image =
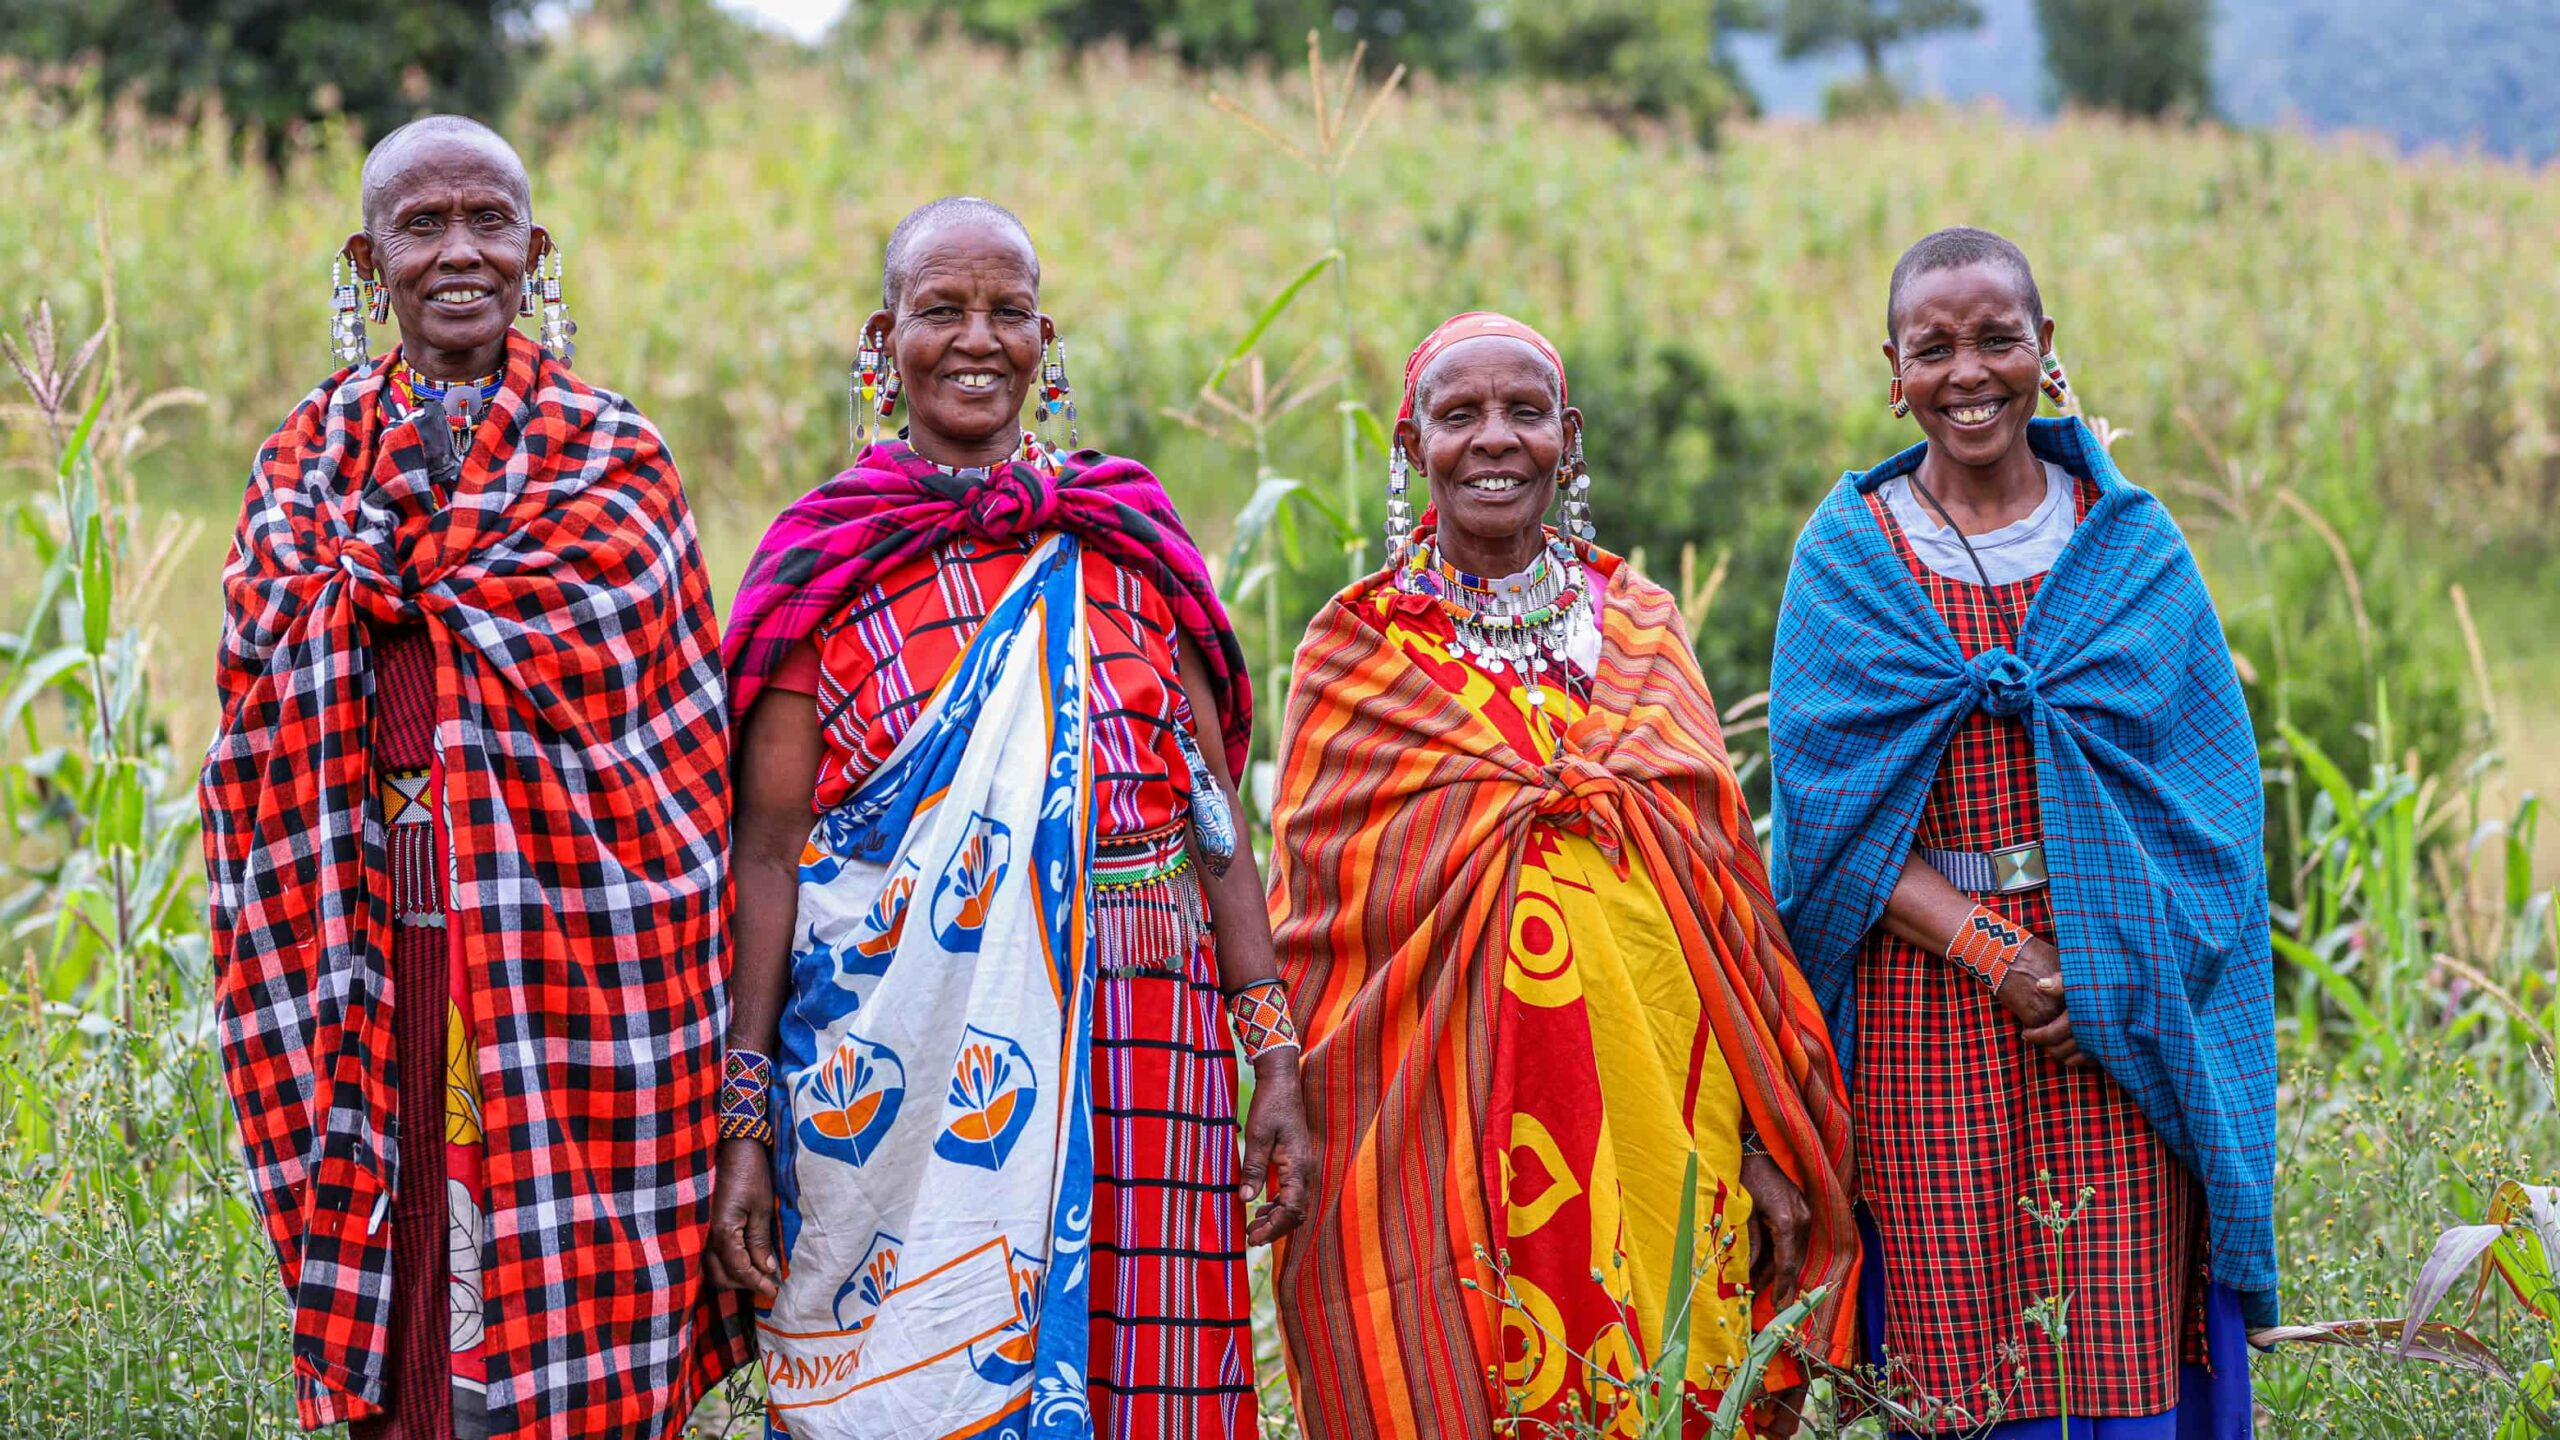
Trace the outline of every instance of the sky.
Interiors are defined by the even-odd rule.
[[[754,18],[772,27],[805,40],[815,40],[847,9],[848,0],[721,0],[723,7],[733,12]]]

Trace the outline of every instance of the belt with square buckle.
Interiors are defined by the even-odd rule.
[[[2011,894],[2037,889],[2049,883],[2043,845],[2037,842],[1990,852],[1961,851],[1921,847],[1921,856],[1957,889],[1972,893]]]

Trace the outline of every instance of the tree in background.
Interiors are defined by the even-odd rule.
[[[2044,42],[2047,67],[2062,103],[2147,117],[2203,115],[2211,109],[2211,0],[2037,0],[2036,11]]]
[[[1826,108],[1836,115],[1891,108],[1899,102],[1899,90],[1884,68],[1885,51],[1929,32],[1979,27],[1984,16],[1974,0],[1765,0],[1765,10],[1754,27],[1775,30],[1783,58],[1792,60],[1837,50],[1855,50],[1863,67],[1859,79],[1834,86],[1826,99]]]
[[[511,62],[535,0],[388,0],[384,3],[315,5],[295,0],[9,0],[0,6],[0,52],[54,62],[94,58],[110,94],[135,86],[155,109],[172,110],[190,99],[217,93],[230,113],[279,137],[293,124],[342,110],[375,136],[419,114],[446,111],[493,117],[509,95]]]
[[[1701,138],[1711,138],[1715,124],[1745,93],[1717,42],[1719,15],[1757,0],[1544,0],[1510,5],[1493,0],[885,0],[884,10],[932,17],[977,37],[1015,45],[1057,42],[1073,47],[1108,41],[1168,48],[1191,64],[1230,65],[1265,57],[1291,66],[1302,60],[1310,30],[1337,52],[1365,42],[1368,63],[1380,71],[1398,63],[1448,73],[1524,72],[1569,87],[1591,110],[1617,117],[1684,118]]]
[[[1711,142],[1717,122],[1735,105],[1743,89],[1716,41],[1719,5],[1708,0],[1543,0],[1508,10],[1503,28],[1515,63],[1529,73],[1569,85],[1602,114],[1683,117],[1700,139]]]
[[[1382,66],[1400,63],[1446,68],[1471,68],[1491,61],[1475,0],[886,0],[879,9],[918,15],[953,24],[975,37],[1017,46],[1053,41],[1076,47],[1104,41],[1169,48],[1193,65],[1230,65],[1262,57],[1293,65],[1303,59],[1307,33],[1312,29],[1343,45],[1366,40],[1371,58]]]

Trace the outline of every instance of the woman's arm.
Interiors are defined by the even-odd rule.
[[[1195,867],[1209,905],[1221,990],[1227,995],[1278,975],[1263,880],[1241,821],[1244,814],[1226,761],[1221,714],[1204,659],[1187,635],[1178,641],[1179,678],[1192,710],[1194,737],[1238,828],[1236,854],[1222,876],[1195,854]],[[1244,1127],[1245,1151],[1241,1197],[1250,1205],[1268,1190],[1271,1200],[1253,1219],[1247,1231],[1248,1244],[1267,1244],[1294,1229],[1304,1217],[1313,1175],[1313,1146],[1300,1095],[1300,1049],[1289,1047],[1267,1051],[1253,1063],[1256,1085]]]
[[[731,863],[734,889],[728,1049],[772,1054],[788,989],[797,912],[799,860],[813,822],[812,805],[825,748],[812,695],[767,687],[744,719],[736,764],[736,806]],[[770,1152],[753,1139],[726,1138],[719,1145],[708,1266],[715,1283],[772,1298],[782,1273],[774,1247]]]
[[[2077,1068],[2089,1064],[2073,1040],[2057,951],[2045,937],[2032,936],[2011,965],[1996,994],[2024,1029],[2024,1038],[2059,1062]],[[1943,956],[1977,902],[1959,890],[1916,852],[1909,856],[1885,910],[1883,925],[1889,932],[1929,954]]]

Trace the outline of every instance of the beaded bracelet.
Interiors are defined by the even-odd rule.
[[[2028,932],[1987,907],[1977,904],[1957,929],[1946,950],[1947,956],[1997,990],[2004,980],[2013,961],[2029,941]]]
[[[769,1147],[776,1138],[771,1116],[772,1061],[768,1056],[752,1050],[730,1049],[724,1059],[723,1082],[718,1101],[719,1135],[722,1139],[747,1139]]]
[[[1224,998],[1229,1018],[1248,1065],[1259,1060],[1265,1054],[1285,1048],[1298,1048],[1301,1043],[1290,1014],[1284,983],[1275,977],[1249,984]]]

